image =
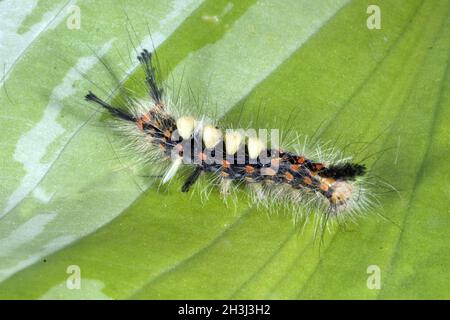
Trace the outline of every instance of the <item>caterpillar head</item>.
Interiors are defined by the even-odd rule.
[[[330,192],[327,196],[332,212],[337,215],[344,215],[348,213],[352,213],[361,212],[371,206],[372,204],[368,197],[367,190],[364,177],[359,177],[355,179],[345,180],[337,180],[330,185]]]
[[[354,195],[355,189],[354,185],[350,182],[346,181],[336,181],[331,185],[332,191],[331,195],[329,200],[333,207],[339,212],[345,210],[350,204],[351,206],[352,199]]]

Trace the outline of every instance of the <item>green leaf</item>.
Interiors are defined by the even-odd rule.
[[[205,0],[76,2],[80,9],[81,29],[71,29],[66,19],[73,18],[72,2],[58,1],[18,4],[8,0],[0,2],[2,76],[0,98],[1,143],[0,236],[0,298],[149,298],[153,299],[202,298],[298,299],[309,298],[450,298],[449,185],[449,141],[450,83],[449,79],[450,1],[314,1],[285,0],[282,5],[270,0],[244,1]],[[125,86],[143,94],[142,72],[133,72],[136,63],[134,46],[157,47],[162,72],[175,98],[180,87],[183,103],[200,104],[206,100],[205,112],[221,117],[225,126],[252,122],[255,126],[293,130],[306,135],[320,134],[320,138],[346,148],[346,152],[364,160],[373,173],[397,188],[401,194],[389,193],[378,196],[381,207],[372,209],[354,225],[330,231],[321,245],[313,241],[311,224],[301,232],[287,213],[275,215],[250,207],[241,195],[237,205],[226,207],[215,189],[205,202],[197,193],[181,194],[179,180],[162,189],[156,185],[120,151],[121,141],[108,125],[108,119],[82,100],[87,89],[106,97],[113,97],[118,84],[102,63],[112,66],[119,80],[126,79],[128,71],[133,73]],[[381,8],[381,29],[367,28],[367,7],[373,3]],[[66,285],[68,267],[74,265],[81,269],[81,289],[69,290]],[[370,289],[368,269],[373,264],[381,271],[381,289]]]

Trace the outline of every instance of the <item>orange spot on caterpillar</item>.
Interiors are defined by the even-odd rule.
[[[323,183],[320,185],[320,188],[321,190],[326,192],[327,190],[328,192],[329,186],[327,184]]]
[[[303,164],[305,162],[305,158],[302,156],[301,156],[297,158],[297,163],[299,164]]]
[[[201,152],[199,155],[199,159],[202,161],[205,161],[206,159],[207,158],[205,153]]]
[[[291,170],[297,172],[299,169],[299,165],[291,165],[290,168]]]
[[[274,158],[272,159],[271,160],[271,165],[274,166],[279,166],[280,162],[280,158]]]
[[[143,123],[148,123],[151,119],[149,115],[148,114],[144,114],[140,119],[141,119]]]
[[[229,161],[225,160],[223,160],[222,164],[224,168],[230,168],[230,164],[231,165]]]
[[[289,172],[285,172],[285,177],[287,181],[292,181],[294,179],[293,175]]]
[[[319,171],[323,169],[324,167],[325,166],[321,163],[315,163],[314,166],[315,171]]]
[[[250,174],[254,172],[255,168],[250,165],[246,165],[245,168],[245,172]]]
[[[303,181],[305,185],[310,185],[312,182],[311,178],[309,177],[304,177]]]

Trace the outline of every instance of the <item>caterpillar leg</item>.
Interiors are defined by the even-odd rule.
[[[152,63],[152,54],[145,49],[144,49],[138,57],[139,62],[142,64],[146,73],[146,81],[148,85],[151,97],[155,102],[157,104],[162,105],[162,101],[163,89],[158,85],[156,77],[156,70]]]
[[[197,167],[194,171],[188,178],[182,187],[182,192],[188,192],[190,188],[197,180],[200,176],[203,171],[204,170],[200,167]]]

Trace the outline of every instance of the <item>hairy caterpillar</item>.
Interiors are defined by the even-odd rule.
[[[190,166],[192,171],[182,186],[182,192],[188,192],[202,174],[206,173],[220,184],[221,193],[226,197],[234,185],[246,185],[253,201],[257,203],[268,203],[279,202],[296,212],[303,214],[318,210],[327,222],[329,217],[339,218],[349,216],[362,211],[371,203],[366,194],[365,181],[366,167],[362,164],[352,162],[350,158],[338,159],[329,154],[329,159],[315,159],[303,153],[285,149],[275,144],[269,145],[254,134],[247,134],[242,130],[222,130],[204,117],[197,118],[188,114],[183,114],[183,106],[174,105],[166,98],[165,91],[159,82],[151,53],[144,49],[137,58],[145,71],[149,97],[143,100],[128,97],[126,106],[117,107],[109,104],[90,91],[85,97],[86,100],[100,105],[119,121],[121,129],[132,138],[132,142],[142,156],[150,162],[166,163],[166,169],[162,180],[162,184],[172,179],[181,166]]]

